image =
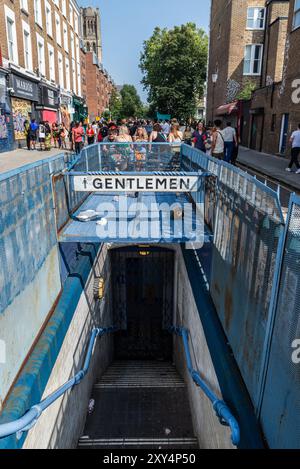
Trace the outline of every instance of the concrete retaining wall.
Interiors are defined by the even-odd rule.
[[[43,160],[0,175],[0,333],[0,342],[5,352],[5,356],[0,356],[0,413],[6,397],[29,352],[43,327],[61,291],[60,271],[56,221],[61,219],[66,220],[68,214],[65,199],[65,192],[60,193],[59,203],[53,195],[56,189],[52,183],[52,176],[66,168],[67,163],[74,157],[62,154],[55,157]],[[72,205],[79,202],[78,195],[76,200],[72,201]]]
[[[222,399],[220,388],[206,340],[197,306],[195,302],[193,292],[190,284],[185,265],[180,248],[177,251],[177,263],[178,267],[177,272],[177,294],[176,319],[175,324],[186,327],[190,332],[190,349],[192,354],[193,364],[194,368],[198,370],[203,378],[213,391]],[[201,389],[194,384],[188,372],[186,365],[183,346],[181,338],[176,337],[174,340],[174,359],[178,370],[184,378],[187,384],[190,404],[192,414],[195,434],[198,439],[200,448],[207,449],[220,449],[233,448],[231,441],[231,433],[229,428],[221,426],[209,400],[204,394]]]
[[[71,323],[43,394],[43,398],[49,395],[81,369],[83,364],[87,344],[89,340],[91,331],[94,326],[112,326],[110,275],[109,256],[106,256],[107,251],[104,246],[99,257],[95,264],[95,268],[91,273],[82,294]],[[113,336],[104,336],[98,340],[94,349],[90,370],[82,383],[71,390],[45,411],[35,426],[28,434],[23,446],[26,449],[62,449],[75,448],[84,426],[87,409],[92,387],[95,381],[105,370],[112,360]],[[95,304],[93,297],[93,285],[95,274],[99,277],[100,273],[105,279],[105,297],[100,304]]]

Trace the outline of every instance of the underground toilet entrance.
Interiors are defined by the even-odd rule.
[[[114,322],[120,330],[115,334],[114,351],[115,360],[149,360],[172,361],[172,346],[173,340],[168,328],[172,325],[173,319],[174,275],[174,252],[163,248],[136,248],[119,249],[111,251],[112,284],[113,288],[113,310]]]

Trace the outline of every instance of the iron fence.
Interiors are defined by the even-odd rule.
[[[229,342],[254,405],[258,408],[261,390],[259,385],[265,361],[265,337],[271,306],[278,246],[283,232],[284,220],[277,193],[247,174],[233,166],[208,156],[196,149],[182,145],[182,162],[184,169],[202,169],[210,172],[212,176],[206,180],[205,201],[205,221],[214,233],[211,265],[210,292]]]
[[[271,448],[300,449],[300,400],[299,396],[300,380],[300,197],[293,195],[291,198],[286,228],[280,247],[277,262],[277,282],[274,291],[274,299],[266,336],[265,351],[266,359],[261,381],[261,407],[259,413],[263,429]]]

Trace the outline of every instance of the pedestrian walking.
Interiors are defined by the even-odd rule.
[[[39,133],[39,137],[40,149],[41,151],[45,150],[45,126],[44,122],[41,122],[38,129]]]
[[[83,144],[84,129],[83,128],[80,124],[79,122],[76,122],[75,126],[72,131],[72,136],[73,146],[75,150],[76,154],[79,154],[81,151]]]
[[[39,126],[36,122],[36,120],[34,119],[31,120],[30,129],[30,142],[31,150],[35,150],[36,149],[37,133]]]
[[[197,149],[205,153],[206,153],[207,149],[208,149],[207,145],[208,141],[208,135],[205,127],[203,123],[204,122],[199,122],[197,126],[197,128],[193,134],[193,146]]]
[[[67,148],[66,140],[68,136],[68,132],[66,128],[64,123],[62,123],[60,127],[59,134],[60,148],[64,149],[68,149]]]
[[[227,122],[226,128],[222,131],[222,135],[224,140],[224,159],[227,163],[231,163],[232,161],[232,156],[234,149],[235,146],[237,146],[237,139],[236,130],[231,126],[231,122]]]
[[[57,122],[53,122],[52,127],[52,135],[54,143],[54,147],[57,148],[59,147],[59,129],[58,124]]]
[[[218,159],[222,160],[224,157],[224,139],[222,134],[221,127],[222,123],[221,120],[217,119],[214,123],[215,127],[213,131],[212,138],[212,156]]]
[[[48,121],[45,121],[44,125],[45,127],[45,149],[46,151],[50,151],[51,149],[51,130],[50,125]]]
[[[30,142],[30,122],[27,120],[25,120],[24,125],[24,133],[26,140],[27,149],[30,151],[31,147]]]
[[[183,135],[183,137],[184,143],[190,146],[192,146],[192,141],[193,135],[191,127],[188,124],[185,128]]]
[[[88,127],[86,132],[88,145],[90,145],[94,144],[95,140],[95,132],[94,128],[92,124],[88,124]]]
[[[298,124],[298,130],[294,131],[291,136],[290,140],[291,146],[292,144],[291,155],[291,160],[289,165],[286,169],[286,171],[291,172],[294,164],[297,167],[296,174],[300,174],[300,166],[298,158],[300,153],[300,124]]]
[[[178,123],[176,124],[172,124],[170,132],[168,138],[168,142],[174,144],[181,144],[183,140],[183,134],[180,130],[180,127]]]

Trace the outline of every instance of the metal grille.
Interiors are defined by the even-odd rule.
[[[76,163],[73,168],[73,171],[80,172],[113,171],[143,172],[162,171],[180,171],[180,147],[166,143],[114,143],[102,143],[89,146],[83,149]]]
[[[299,396],[300,382],[300,365],[293,362],[292,355],[295,351],[295,358],[300,357],[300,353],[296,353],[297,349],[292,348],[293,341],[300,339],[300,198],[294,197],[291,202],[283,254],[278,293],[278,298],[275,309],[274,326],[267,371],[261,415],[262,426],[271,448],[300,448],[300,400]]]
[[[279,238],[280,238],[284,221],[277,193],[273,191],[252,177],[231,165],[208,156],[198,150],[182,145],[182,160],[187,168],[202,169],[208,171],[213,175],[205,180],[205,222],[214,231],[214,240],[212,252],[210,288],[212,298],[254,405],[257,406],[260,394],[258,382],[264,362],[264,345],[271,300]]]

